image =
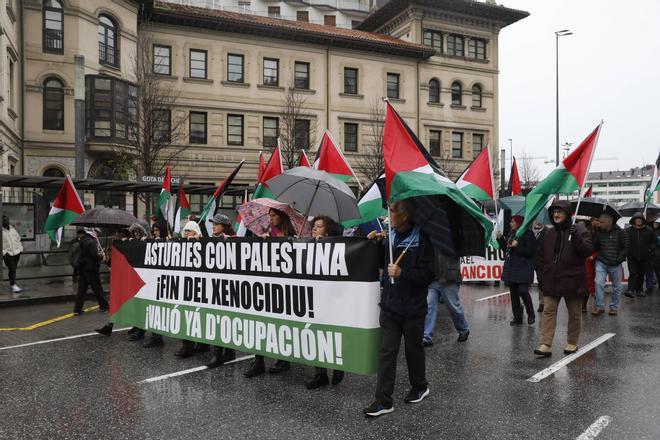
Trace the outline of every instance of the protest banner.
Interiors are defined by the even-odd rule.
[[[113,322],[134,326],[163,335],[226,347],[299,363],[364,374],[376,373],[380,340],[379,315],[379,244],[364,239],[340,237],[317,240],[312,239],[252,238],[208,239],[185,241],[133,241],[116,243],[112,252],[110,313]]]

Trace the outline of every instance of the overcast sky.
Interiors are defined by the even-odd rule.
[[[574,34],[559,39],[560,99],[560,143],[573,142],[574,149],[601,120],[605,121],[591,170],[596,171],[628,168],[654,162],[660,150],[660,37],[660,0],[497,0],[505,6],[530,12],[529,17],[502,30],[499,39],[500,72],[499,93],[500,115],[500,148],[506,147],[509,156],[509,137],[513,140],[514,156],[523,150],[533,157],[543,157],[555,161],[555,30],[570,29]],[[545,176],[553,167],[540,159],[535,161]]]

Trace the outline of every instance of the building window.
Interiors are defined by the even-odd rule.
[[[190,112],[189,117],[189,143],[194,144],[207,144],[207,113],[203,112]]]
[[[86,136],[91,139],[95,138],[124,144],[127,140],[136,140],[138,134],[137,91],[135,86],[119,79],[102,76],[87,75],[86,80],[85,92],[86,100],[85,110],[86,114]]]
[[[358,152],[358,133],[359,125],[355,123],[344,123],[344,150],[347,152]]]
[[[153,45],[153,73],[163,75],[171,75],[171,47],[163,45]]]
[[[275,148],[277,145],[277,139],[279,135],[279,119],[275,117],[263,117],[263,146],[266,148]]]
[[[118,33],[116,24],[108,15],[101,15],[99,18],[98,32],[99,44],[99,62],[102,64],[107,64],[115,67],[119,66],[119,46],[117,38]]]
[[[399,84],[400,76],[399,74],[391,73],[387,73],[387,97],[389,98],[398,99],[400,96]]]
[[[43,100],[43,129],[54,130],[64,130],[64,101],[63,84],[59,79],[53,78],[49,78],[44,81]]]
[[[463,158],[463,133],[459,132],[452,132],[452,158]]]
[[[324,25],[329,26],[336,26],[336,16],[334,15],[324,15]]]
[[[207,51],[203,50],[191,49],[190,51],[189,70],[189,74],[190,78],[203,79],[207,79]]]
[[[442,34],[438,31],[426,29],[423,35],[423,45],[430,46],[439,51],[443,50],[442,49]]]
[[[14,109],[15,107],[15,62],[9,58],[9,82],[8,86],[9,108]]]
[[[433,156],[441,156],[441,131],[437,130],[430,130],[429,135],[429,142],[430,154]]]
[[[309,22],[309,13],[308,11],[300,10],[296,12],[296,20],[302,22]]]
[[[352,20],[351,23],[351,27],[352,29],[356,29],[361,23],[361,21],[359,20]]]
[[[294,87],[298,89],[310,89],[310,80],[309,76],[310,64],[303,62],[295,62],[294,71],[295,69]]]
[[[482,106],[482,90],[481,86],[475,84],[472,88],[472,107],[481,108]]]
[[[46,52],[50,52],[63,53],[63,12],[61,2],[57,0],[45,0],[43,6],[43,50]]]
[[[263,65],[263,85],[278,86],[279,84],[279,59],[274,59],[264,58]]]
[[[268,17],[275,18],[281,18],[280,11],[280,7],[276,6],[268,6]]]
[[[352,68],[344,68],[344,94],[350,94],[354,95],[358,94],[358,69]]]
[[[231,115],[231,114],[227,116],[227,123],[228,127],[227,134],[227,145],[243,145],[244,142],[243,137],[243,122],[244,118],[243,115]]]
[[[462,36],[454,35],[449,35],[447,38],[447,53],[450,55],[460,56],[464,56],[464,39]]]
[[[310,143],[310,121],[308,120],[296,119],[294,122],[295,148],[308,150]]]
[[[473,158],[475,158],[480,154],[484,147],[484,135],[482,134],[476,134],[476,133],[472,135],[472,146]]]
[[[171,114],[170,110],[164,109],[157,109],[153,111],[152,120],[152,136],[155,142],[160,143],[169,143],[171,140]]]
[[[228,67],[227,78],[228,82],[244,83],[244,56],[237,54],[228,54]]]
[[[251,13],[251,2],[249,1],[239,1],[238,4],[239,12],[244,13]]]
[[[463,105],[462,104],[462,86],[459,82],[455,81],[457,82],[452,83],[451,89],[451,93],[452,105],[459,106]]]
[[[436,79],[431,79],[429,82],[429,97],[428,99],[430,103],[440,103],[440,82]]]
[[[485,40],[477,39],[469,39],[468,42],[468,57],[476,59],[486,60],[486,44]]]

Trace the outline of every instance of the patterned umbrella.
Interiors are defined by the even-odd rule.
[[[114,228],[127,227],[139,221],[133,214],[123,210],[102,207],[98,207],[86,211],[71,224],[77,226],[100,227]]]
[[[302,236],[311,236],[311,230],[309,224],[301,214],[286,204],[272,199],[264,198],[258,198],[252,200],[246,204],[239,206],[237,209],[242,218],[246,228],[259,237],[267,237],[270,225],[269,209],[273,208],[285,213],[290,218],[292,225],[297,232],[303,228]]]

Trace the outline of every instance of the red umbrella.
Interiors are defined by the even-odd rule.
[[[311,236],[311,230],[309,224],[306,220],[303,215],[288,205],[273,199],[263,198],[258,198],[238,207],[237,209],[242,218],[245,227],[256,235],[261,237],[268,236],[268,232],[270,227],[270,220],[269,211],[271,208],[285,213],[291,221],[292,225],[296,231],[300,231],[304,227],[302,236]]]

